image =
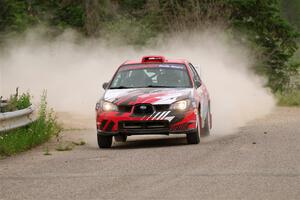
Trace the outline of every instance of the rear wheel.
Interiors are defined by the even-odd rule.
[[[104,136],[97,134],[97,139],[99,148],[110,148],[112,145],[112,136]]]
[[[127,138],[127,136],[125,135],[116,135],[118,136],[114,136],[115,141],[120,142],[126,142]]]
[[[200,116],[198,112],[197,119],[197,127],[195,131],[191,133],[187,134],[186,139],[187,137],[187,143],[190,144],[199,144],[200,142]]]

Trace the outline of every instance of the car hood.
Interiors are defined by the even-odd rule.
[[[193,92],[193,88],[138,88],[134,89],[110,89],[105,92],[103,99],[107,101],[112,102],[118,105],[133,105],[143,103],[148,103],[156,105],[161,104],[170,104],[180,100],[186,99],[191,97]]]

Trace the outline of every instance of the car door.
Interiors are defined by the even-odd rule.
[[[194,66],[190,63],[189,62],[189,66],[191,70],[193,78],[194,84],[195,82],[195,87],[197,94],[200,98],[200,103],[201,107],[200,112],[202,121],[202,125],[204,125],[205,119],[207,115],[208,109],[209,100],[208,96],[208,92],[205,85],[201,79],[197,71]]]

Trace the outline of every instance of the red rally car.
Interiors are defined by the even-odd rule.
[[[112,145],[112,138],[114,137],[116,141],[126,142],[127,136],[136,135],[162,134],[166,135],[173,134],[186,134],[187,144],[198,144],[200,141],[200,136],[208,136],[210,131],[212,122],[212,117],[210,107],[210,99],[208,91],[193,65],[186,60],[168,60],[161,56],[144,56],[141,61],[128,61],[122,64],[114,75],[111,81],[102,85],[106,92],[96,105],[97,139],[100,148],[110,148]]]

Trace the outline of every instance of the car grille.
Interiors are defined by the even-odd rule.
[[[133,113],[138,116],[151,115],[154,111],[154,109],[152,105],[150,104],[138,104],[136,105],[135,105]]]
[[[171,105],[154,105],[155,111],[158,112],[165,111],[169,110],[170,106]]]
[[[171,105],[153,105],[153,106],[150,104],[139,104],[134,106],[132,105],[119,105],[118,108],[119,112],[124,113],[131,113],[133,106],[134,108],[134,114],[137,115],[149,115],[153,114],[154,110],[157,112],[159,112],[168,111],[170,106]],[[140,106],[143,105],[147,107],[146,109],[141,109]]]
[[[165,120],[161,121],[123,121],[119,122],[119,128],[121,131],[124,130],[131,130],[138,129],[143,130],[147,129],[151,130],[160,129],[167,129],[168,131],[170,124],[169,126],[169,121]]]

